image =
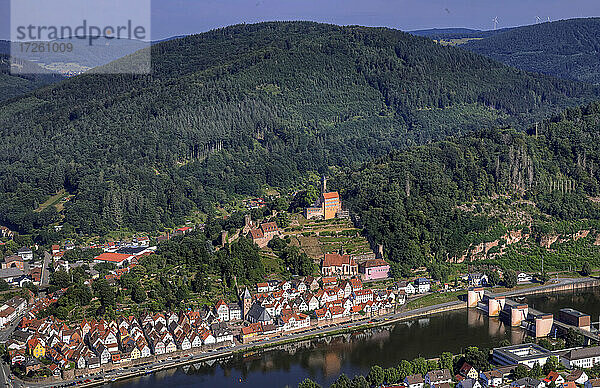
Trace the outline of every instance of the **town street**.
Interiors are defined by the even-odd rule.
[[[43,262],[41,278],[40,287],[41,288],[47,287],[49,283],[49,268],[51,264],[52,257],[50,253],[46,252],[44,252],[44,258]]]

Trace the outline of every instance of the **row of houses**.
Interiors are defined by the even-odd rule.
[[[36,320],[35,313],[31,313],[21,321],[18,328],[11,336],[7,344],[11,364],[22,366],[30,363],[31,359],[45,359],[50,361],[61,370],[71,367],[93,369],[109,363],[116,364],[180,351],[233,344],[233,333],[226,323],[218,321],[211,310],[205,311],[189,311],[184,313],[144,314],[139,317],[127,316],[110,321],[100,320],[84,321],[73,327],[52,317]],[[41,307],[31,311],[39,311]]]
[[[243,328],[239,338],[244,342],[251,340],[259,340],[266,336],[307,329],[312,325],[321,325],[388,313],[398,304],[405,304],[406,296],[404,291],[365,288],[359,278],[341,279],[334,277],[322,277],[319,283],[315,277],[309,277],[292,281],[270,281],[256,284],[256,293],[252,295],[247,288],[239,295],[242,306],[242,316],[249,324]],[[226,317],[226,304],[220,303],[216,308],[219,316]]]
[[[420,293],[420,294],[430,292],[431,290],[431,280],[424,278],[418,278],[412,282],[408,281],[401,281],[396,283],[396,289],[399,291],[404,291],[404,293],[408,295]]]

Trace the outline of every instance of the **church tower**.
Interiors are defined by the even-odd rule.
[[[252,305],[252,297],[246,286],[244,290],[240,295],[240,299],[242,306],[242,319],[246,319],[246,317]]]
[[[322,178],[322,194],[327,192],[327,179],[325,175],[323,175]]]

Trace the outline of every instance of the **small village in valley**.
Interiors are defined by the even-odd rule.
[[[115,284],[155,253],[158,245],[191,234],[203,225],[187,225],[156,237],[139,235],[127,241],[115,241],[80,247],[69,241],[51,245],[50,250],[24,246],[4,258],[0,275],[9,297],[0,308],[0,322],[4,339],[4,354],[10,378],[52,385],[56,383],[91,384],[117,378],[122,375],[146,373],[162,366],[225,354],[241,349],[275,344],[285,340],[327,335],[338,330],[351,330],[456,308],[477,308],[493,316],[506,318],[511,325],[524,327],[531,332],[532,338],[545,338],[555,329],[553,315],[527,311],[527,307],[490,291],[500,283],[489,278],[498,274],[475,272],[460,274],[452,285],[429,277],[426,271],[416,272],[410,278],[394,278],[381,244],[369,243],[354,226],[336,191],[327,191],[327,180],[323,178],[320,197],[294,218],[296,227],[280,228],[276,221],[254,222],[249,212],[244,218],[244,226],[232,236],[221,232],[221,249],[239,238],[249,238],[268,260],[274,256],[271,242],[277,240],[296,241],[297,246],[310,254],[315,270],[312,274],[284,279],[274,275],[251,285],[234,284],[235,296],[228,295],[177,311],[141,311],[84,317],[80,320],[60,319],[47,312],[69,294],[69,288],[49,289],[48,285],[58,271],[65,274],[84,273],[84,287],[93,287],[99,281]],[[581,368],[590,368],[600,362],[600,348],[577,348],[567,351],[551,351],[538,345],[532,344],[508,346],[493,350],[493,361],[498,367],[488,370],[477,370],[466,362],[456,372],[452,368],[432,369],[404,376],[402,382],[393,386],[412,388],[434,387],[445,388],[455,385],[460,388],[499,387],[509,382],[512,388],[575,387],[600,387],[600,380],[589,380]],[[560,316],[560,321],[578,330],[592,330],[589,316],[573,310]],[[542,380],[524,376],[518,380],[514,373],[516,366],[530,369],[545,366],[552,358],[553,367]],[[539,285],[534,275],[522,272],[515,275],[517,284],[525,289]],[[72,263],[65,259],[76,249],[98,253]],[[248,209],[264,207],[263,198],[243,202]],[[3,227],[4,244],[14,241],[14,234]],[[34,252],[44,252],[41,260],[34,260]]]

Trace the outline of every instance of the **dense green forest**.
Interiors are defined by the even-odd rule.
[[[480,128],[511,124],[520,127],[551,112],[597,98],[599,89],[577,83],[532,75],[460,49],[440,46],[424,38],[385,28],[344,27],[306,22],[277,22],[252,25],[239,25],[157,44],[152,47],[153,75],[82,75],[0,105],[0,223],[27,233],[61,220],[82,233],[104,233],[120,227],[149,231],[178,224],[194,210],[209,210],[214,203],[226,201],[230,194],[257,194],[265,185],[288,187],[307,171],[325,172],[330,166],[347,166],[381,156],[394,149],[419,144]],[[63,189],[74,196],[59,216],[53,206],[33,212],[49,195]]]
[[[338,175],[335,182],[349,208],[358,214],[369,236],[377,243],[383,243],[390,259],[397,265],[411,266],[428,265],[434,257],[443,261],[461,256],[470,245],[499,239],[509,228],[523,230],[535,239],[550,233],[572,233],[582,229],[600,230],[600,207],[594,199],[600,191],[600,103],[595,103],[582,108],[574,108],[530,128],[527,133],[510,129],[493,129],[476,131],[472,134],[392,153],[355,169],[348,168]],[[555,246],[552,253],[546,256],[548,268],[568,269],[570,265],[580,265],[585,257],[596,265],[600,264],[599,248],[588,238]],[[524,252],[508,251],[506,258],[493,261],[507,268],[518,259],[527,269],[539,269],[541,251],[532,245]],[[485,199],[504,205],[497,211],[480,209]],[[525,215],[522,219],[508,217],[511,213]]]
[[[573,19],[549,22],[509,29],[500,33],[487,36],[480,40],[474,40],[460,46],[469,50],[486,56],[523,70],[552,75],[562,78],[582,81],[595,84],[600,84],[600,57],[598,53],[600,49],[600,18],[588,18],[586,19]]]
[[[56,82],[58,82],[64,78],[57,74],[38,74],[10,75],[9,55],[0,54],[0,101],[6,100],[26,94],[26,93],[41,87]],[[24,63],[24,66],[30,68],[38,65],[31,63]],[[35,72],[36,70],[29,70]]]

